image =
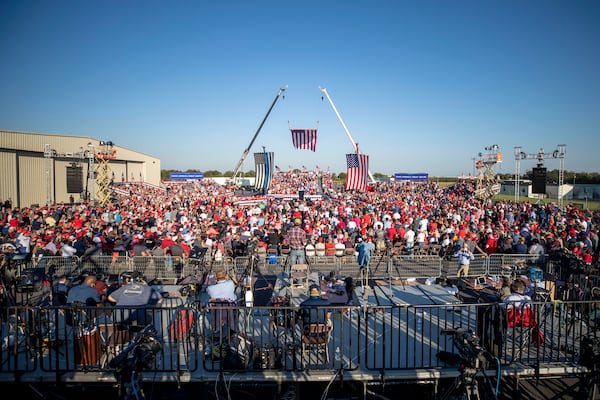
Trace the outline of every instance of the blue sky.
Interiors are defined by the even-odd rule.
[[[422,1],[160,1],[0,0],[0,129],[90,136],[161,158],[162,169],[234,170],[279,90],[288,84],[254,143],[242,169],[254,169],[252,153],[264,148],[275,153],[275,163],[284,170],[291,166],[345,171],[345,154],[354,151],[349,138],[319,86],[326,88],[361,152],[369,155],[371,173],[426,172],[433,176],[453,176],[473,172],[473,160],[490,145],[498,145],[505,161],[494,168],[500,173],[515,173],[514,147],[519,145],[526,154],[551,153],[560,144],[566,144],[565,170],[580,172],[600,172],[598,159],[600,114],[600,2],[596,0]],[[294,150],[289,128],[318,128],[317,152]],[[559,159],[546,158],[547,169],[559,169]],[[535,166],[535,159],[521,161],[521,172]]]

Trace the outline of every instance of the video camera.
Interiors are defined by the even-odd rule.
[[[486,351],[480,345],[479,337],[471,330],[466,331],[462,328],[457,328],[455,329],[441,329],[441,335],[451,335],[453,338],[453,344],[458,351],[461,357],[461,361],[467,364],[467,366],[477,370],[486,367],[489,359],[486,356]]]
[[[579,363],[584,366],[590,370],[596,371],[600,370],[600,338],[591,336],[586,336],[582,338],[580,346],[580,358]]]
[[[150,368],[154,361],[156,354],[161,350],[162,346],[156,338],[156,331],[153,325],[147,325],[132,339],[130,343],[125,349],[109,362],[109,367],[116,368],[115,375],[118,376],[131,371]]]

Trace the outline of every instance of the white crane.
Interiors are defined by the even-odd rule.
[[[320,90],[324,93],[333,109],[340,122],[346,133],[353,147],[353,151],[357,151],[357,146],[350,133],[346,125],[342,119],[338,111],[326,89],[326,88],[319,87]],[[371,170],[368,170],[368,174],[371,181],[372,183],[376,182],[373,176],[370,171]]]

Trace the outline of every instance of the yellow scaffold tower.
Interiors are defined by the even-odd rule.
[[[500,189],[500,183],[494,170],[494,166],[502,162],[502,154],[499,150],[499,146],[495,144],[490,146],[485,147],[486,153],[479,153],[479,159],[477,160],[475,165],[478,171],[477,178],[477,185],[475,194],[478,198],[485,199],[491,198],[495,194],[499,193]]]
[[[96,199],[99,205],[103,206],[103,207],[109,204],[111,195],[110,185],[111,181],[110,174],[109,162],[116,159],[116,150],[113,149],[114,144],[110,141],[100,141],[100,149],[95,152],[95,159],[97,164],[96,175],[96,182],[97,186]]]

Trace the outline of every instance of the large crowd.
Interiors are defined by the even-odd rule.
[[[361,240],[372,242],[378,250],[400,243],[408,250],[434,245],[457,252],[467,242],[474,243],[476,249],[487,254],[502,253],[526,253],[545,254],[564,249],[590,265],[597,262],[599,253],[598,236],[600,213],[569,206],[559,207],[556,203],[540,204],[526,200],[518,202],[476,198],[474,182],[464,180],[444,188],[433,182],[378,182],[366,192],[346,192],[332,180],[330,174],[319,171],[296,172],[275,172],[269,194],[260,196],[242,197],[235,187],[217,184],[211,179],[181,182],[175,181],[163,182],[160,188],[139,183],[121,183],[120,188],[127,191],[128,196],[116,196],[110,205],[104,207],[91,203],[54,204],[40,207],[13,207],[10,199],[1,203],[2,226],[0,240],[4,261],[17,258],[34,260],[47,256],[81,257],[98,252],[108,255],[152,256],[177,255],[188,257],[195,247],[208,248],[214,257],[237,256],[245,253],[253,239],[261,246],[282,251],[286,246],[286,234],[298,218],[310,244],[327,243],[328,247],[342,244],[347,248],[354,248]]]

